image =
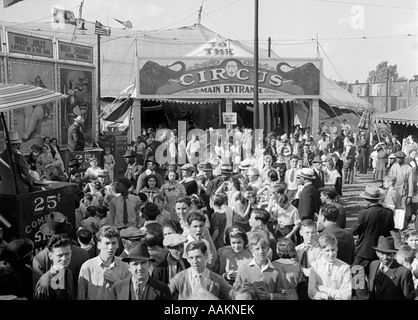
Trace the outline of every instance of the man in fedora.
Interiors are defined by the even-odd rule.
[[[313,169],[309,168],[303,168],[298,172],[297,179],[299,180],[299,184],[303,186],[302,190],[299,195],[298,208],[299,215],[301,220],[308,219],[315,220],[315,214],[319,213],[320,203],[320,197],[317,190],[312,183],[315,178],[314,174]]]
[[[149,273],[152,258],[151,258],[145,243],[137,242],[131,246],[128,257],[122,259],[122,261],[127,263],[129,271],[131,275],[128,277],[113,284],[111,291],[110,300],[171,300],[171,293],[169,287],[164,283],[151,277]]]
[[[391,167],[389,173],[390,176],[396,176],[395,190],[401,195],[402,209],[405,209],[404,229],[408,228],[412,215],[412,198],[414,191],[414,173],[412,167],[408,164],[405,163],[406,154],[402,151],[395,153],[396,158],[396,162]]]
[[[22,142],[19,138],[18,132],[14,131],[9,132],[10,149],[5,145],[6,147],[4,151],[0,153],[0,175],[1,179],[0,184],[0,194],[21,194],[33,191],[33,185],[34,179],[30,173],[27,161],[24,155],[21,153],[20,148]],[[16,180],[12,177],[14,172]],[[14,181],[16,181],[17,186],[14,185]]]
[[[83,180],[80,173],[80,163],[78,159],[76,158],[71,158],[69,161],[68,165],[69,171],[69,175],[68,182],[71,182],[76,184],[77,186],[77,190],[82,190],[83,186]]]
[[[187,238],[179,234],[176,233],[165,236],[163,241],[163,245],[169,252],[166,258],[158,265],[153,269],[152,277],[164,283],[169,284],[169,281],[177,274],[182,271],[186,269],[190,266],[186,258],[183,257],[184,253],[184,245],[187,241]]]
[[[202,171],[204,172],[205,176],[201,184],[201,191],[200,195],[204,203],[205,206],[206,204],[207,209],[211,209],[210,206],[210,199],[211,195],[215,193],[215,192],[223,182],[222,178],[214,175],[213,170],[212,164],[208,163],[207,163],[203,165]]]
[[[147,176],[152,174],[156,176],[157,180],[156,183],[156,187],[160,189],[163,184],[163,179],[160,173],[157,172],[159,165],[154,156],[149,156],[145,162],[146,168],[144,172],[140,173],[137,180],[137,184],[135,185],[137,193],[139,193],[141,189],[145,187],[146,186],[146,182],[145,181]]]
[[[40,232],[49,239],[53,235],[62,233],[67,234],[71,232],[73,225],[68,222],[68,218],[60,212],[52,212],[45,217],[46,223],[40,227]],[[90,258],[87,251],[76,245],[75,242],[71,246],[71,260],[68,267],[73,276],[75,288],[77,288],[78,277],[82,264]],[[35,285],[42,275],[46,273],[52,266],[53,262],[49,256],[49,252],[48,248],[45,248],[35,256],[32,263],[33,271],[33,281]]]
[[[124,177],[128,179],[131,183],[131,187],[128,189],[134,189],[137,185],[138,178],[141,173],[142,167],[142,165],[138,164],[136,159],[136,155],[135,151],[131,150],[127,150],[125,153],[124,157],[127,164],[127,168],[124,174]]]
[[[358,213],[357,221],[353,223],[350,229],[354,236],[358,236],[358,239],[356,243],[356,253],[354,265],[361,265],[364,269],[366,274],[368,274],[370,263],[378,258],[372,247],[377,244],[379,236],[391,236],[390,231],[394,229],[394,215],[392,210],[383,206],[381,202],[385,196],[380,189],[374,186],[366,186],[365,191],[360,193],[360,197],[366,200],[368,203],[367,207]]]
[[[410,270],[397,262],[395,258],[397,250],[394,244],[394,239],[391,237],[385,237],[381,235],[378,240],[377,245],[371,248],[375,250],[378,260],[371,261],[369,276],[369,300],[413,300],[415,297],[414,287],[412,274]]]
[[[85,145],[85,139],[84,135],[81,130],[82,126],[84,126],[85,120],[82,116],[78,116],[74,119],[74,123],[68,128],[67,137],[67,147],[69,151],[84,151]]]

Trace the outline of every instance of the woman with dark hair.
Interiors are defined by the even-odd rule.
[[[176,234],[174,233],[181,234],[183,233],[183,229],[181,226],[180,222],[176,220],[170,220],[163,224],[163,236],[164,238],[171,234]]]
[[[151,175],[146,176],[145,181],[145,187],[140,190],[140,192],[145,193],[147,196],[148,202],[152,203],[154,198],[156,194],[160,193],[160,189],[157,186],[157,176],[153,174],[149,174]]]
[[[226,230],[224,236],[226,245],[218,249],[219,270],[218,273],[224,277],[231,285],[234,283],[238,268],[243,264],[251,260],[252,256],[251,252],[247,249],[248,241],[247,235],[243,229],[238,226],[234,225],[227,229]]]
[[[50,142],[50,138],[47,136],[43,138],[43,146],[46,146],[47,147],[49,151],[51,151]]]
[[[224,233],[226,225],[227,217],[224,208],[225,199],[221,195],[217,194],[210,200],[210,204],[213,209],[213,214],[212,212],[210,223],[210,227],[212,239],[217,250],[225,245],[224,238]]]
[[[54,163],[54,160],[51,154],[49,147],[45,145],[43,145],[41,149],[42,152],[41,153],[38,157],[36,161],[36,162],[39,166],[39,168],[42,172],[43,176],[45,173],[45,171],[48,166]]]

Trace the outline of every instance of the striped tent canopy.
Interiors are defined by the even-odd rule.
[[[407,126],[413,126],[418,127],[418,105],[414,105],[406,108],[400,109],[386,113],[373,115],[374,120],[377,124],[379,122],[383,123],[396,124],[401,124]]]
[[[0,112],[2,112],[14,109],[43,104],[59,100],[68,97],[67,95],[40,87],[30,85],[16,84],[4,84],[0,83]]]

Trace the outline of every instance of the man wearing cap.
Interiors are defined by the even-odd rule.
[[[85,120],[82,116],[78,116],[74,119],[74,123],[68,128],[67,135],[67,149],[70,151],[84,151],[85,143],[85,138],[82,132],[81,131],[81,127],[84,126]]]
[[[106,218],[107,224],[114,226],[119,230],[129,227],[142,227],[144,221],[141,221],[139,214],[141,205],[141,201],[139,197],[135,195],[130,194],[128,190],[130,189],[131,183],[129,179],[125,178],[119,178],[116,184],[115,189],[116,193],[120,193],[121,194],[111,199],[109,203],[109,212]]]
[[[39,229],[42,234],[48,238],[53,235],[62,233],[69,234],[72,229],[72,224],[68,222],[68,218],[59,212],[52,212],[45,218],[46,222]],[[82,264],[90,258],[87,251],[72,243],[71,248],[71,260],[68,267],[72,274],[74,282],[74,287],[77,288],[78,277]],[[32,263],[33,271],[33,281],[35,285],[42,275],[46,273],[51,267],[53,263],[50,257],[48,248],[45,248],[35,256]]]
[[[369,156],[368,155],[369,145],[369,141],[367,137],[365,132],[362,132],[359,137],[357,145],[358,146],[359,158],[358,156],[359,173],[363,174],[367,174],[368,160]]]
[[[314,174],[313,169],[309,168],[303,168],[298,174],[298,178],[299,182],[303,187],[301,192],[299,196],[298,209],[299,215],[301,220],[308,219],[315,220],[315,214],[319,212],[320,204],[320,197],[317,190],[312,183],[315,178]]]
[[[158,265],[153,269],[152,277],[164,283],[169,284],[169,281],[177,274],[186,269],[190,267],[190,265],[186,258],[183,257],[184,251],[184,245],[187,241],[187,238],[179,234],[175,233],[169,235],[164,238],[163,243],[164,246],[169,252],[166,258]]]
[[[34,179],[29,172],[29,167],[25,156],[21,153],[20,148],[22,141],[19,139],[18,132],[14,131],[9,131],[10,150],[5,142],[5,150],[0,153],[0,194],[19,194],[31,192],[33,191],[33,185]],[[16,180],[13,179],[13,173],[15,173]],[[12,170],[12,164],[16,170]],[[17,186],[14,185],[14,181],[16,181]]]
[[[52,262],[52,266],[50,268],[37,282],[34,293],[34,300],[75,300],[76,294],[73,276],[68,267],[71,260],[71,246],[74,241],[65,234],[53,234],[49,240],[47,245],[48,251],[48,255]]]
[[[413,300],[415,296],[413,280],[411,271],[396,261],[395,257],[397,250],[395,247],[393,237],[388,237],[380,236],[378,240],[377,245],[373,247],[379,260],[372,261],[370,265],[369,280],[369,300]]]
[[[127,164],[127,168],[124,174],[124,178],[130,179],[129,180],[132,186],[127,189],[135,188],[137,185],[138,178],[140,174],[142,169],[142,165],[138,164],[136,160],[136,154],[135,152],[131,150],[127,150],[125,153],[124,157]]]
[[[405,211],[404,227],[403,229],[407,228],[411,220],[412,212],[412,198],[414,190],[414,174],[413,170],[411,166],[405,163],[406,154],[402,151],[400,151],[395,154],[396,158],[396,163],[392,165],[389,171],[389,175],[396,177],[395,189],[401,196],[402,207]]]
[[[315,178],[312,182],[315,188],[318,189],[324,187],[325,183],[325,174],[323,170],[322,169],[322,164],[323,162],[320,156],[315,156],[312,161],[312,167],[314,174]]]
[[[146,177],[152,174],[156,176],[156,187],[160,189],[163,184],[163,179],[161,175],[157,171],[158,166],[159,168],[159,163],[156,161],[154,156],[149,156],[145,162],[146,168],[146,170],[139,175],[137,180],[137,184],[135,185],[137,193],[139,193],[146,185]]]
[[[128,256],[122,259],[123,262],[127,263],[130,274],[130,276],[113,284],[111,291],[110,300],[171,300],[171,293],[169,287],[164,283],[150,276],[149,271],[152,259],[145,244],[141,242],[136,242],[131,246]]]
[[[356,242],[356,253],[354,265],[361,265],[364,269],[367,275],[371,261],[376,260],[377,259],[376,252],[371,248],[377,244],[379,236],[390,236],[390,231],[394,229],[394,214],[392,210],[383,206],[381,202],[385,196],[378,187],[371,186],[366,186],[365,191],[360,193],[360,197],[368,201],[368,206],[358,213],[357,221],[353,223],[350,229],[354,236],[358,236],[358,240]]]
[[[124,249],[122,253],[118,256],[121,258],[125,258],[129,255],[129,251],[133,243],[140,241],[144,238],[145,238],[146,232],[146,231],[136,227],[129,227],[120,231],[120,235]]]
[[[216,193],[215,192],[223,182],[223,178],[214,176],[212,164],[208,163],[207,163],[203,165],[202,171],[204,172],[205,176],[200,187],[201,187],[201,191],[200,195],[208,209],[209,209],[210,205],[210,201],[209,200],[212,194]]]

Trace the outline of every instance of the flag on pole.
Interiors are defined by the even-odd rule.
[[[111,35],[111,31],[110,28],[105,28],[103,25],[103,24],[96,20],[95,25],[95,29],[94,34],[109,36],[108,37]]]
[[[11,6],[19,2],[24,1],[22,0],[3,0],[3,7],[6,8]]]
[[[57,23],[63,23],[68,24],[77,25],[77,21],[75,15],[72,11],[68,10],[65,10],[57,8],[54,7],[54,14],[53,12],[54,22]]]

